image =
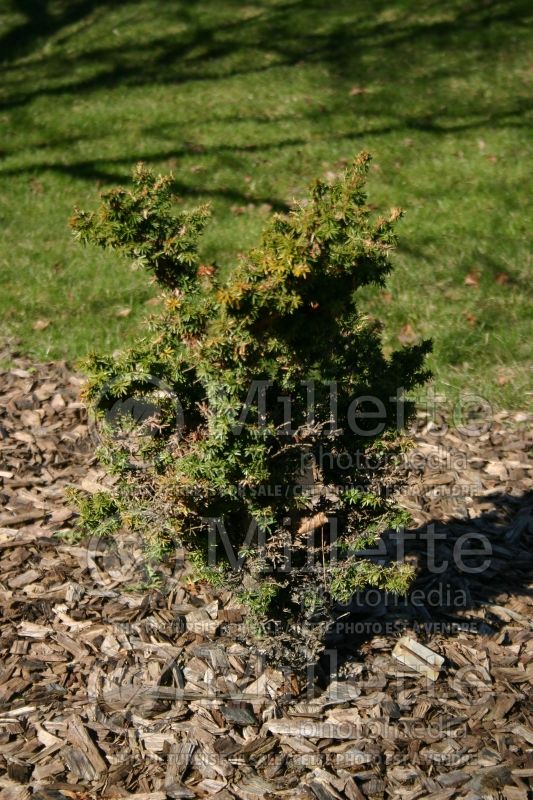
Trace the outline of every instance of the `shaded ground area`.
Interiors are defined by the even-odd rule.
[[[406,543],[407,557],[418,561],[418,579],[407,602],[376,594],[355,599],[332,633],[333,645],[305,685],[289,673],[265,667],[261,656],[236,644],[233,633],[244,620],[233,597],[185,582],[179,563],[166,564],[164,592],[143,562],[139,543],[123,538],[113,550],[96,541],[73,540],[74,519],[64,493],[69,482],[95,492],[106,482],[91,456],[95,440],[78,397],[80,381],[60,363],[32,367],[22,361],[0,375],[0,491],[3,507],[0,517],[0,763],[2,798],[90,798],[132,796],[155,799],[215,796],[221,800],[284,797],[326,800],[397,797],[410,799],[495,796],[526,800],[533,785],[533,733],[532,722],[533,643],[531,563],[531,415],[499,413],[488,431],[474,437],[452,430],[444,433],[420,416],[403,500],[415,519]],[[409,635],[446,659],[435,684],[397,661],[391,653],[400,635]],[[464,562],[458,566],[452,550],[465,535]],[[441,571],[427,570],[429,541],[435,542],[434,562]],[[431,524],[437,536],[423,538]]]

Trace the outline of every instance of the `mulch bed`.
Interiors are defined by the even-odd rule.
[[[216,795],[219,800],[285,797],[323,800],[398,797],[404,800],[493,797],[526,800],[533,789],[533,732],[530,696],[533,679],[532,567],[531,414],[498,413],[487,432],[472,437],[455,429],[441,432],[421,414],[413,434],[417,448],[410,456],[403,499],[414,519],[406,555],[418,565],[418,578],[409,599],[402,601],[376,593],[354,601],[332,630],[326,654],[307,683],[288,672],[265,667],[263,657],[235,643],[234,626],[242,624],[241,610],[229,594],[185,583],[178,558],[164,565],[165,590],[136,588],[147,579],[140,543],[124,537],[111,552],[99,542],[74,542],[75,515],[65,492],[70,484],[94,492],[109,482],[93,458],[95,438],[78,397],[81,380],[60,363],[31,366],[22,361],[0,373],[0,607],[0,797],[5,798],[190,798]],[[436,682],[396,659],[392,651],[402,635],[417,641],[445,659]],[[453,548],[471,549],[459,566]],[[430,555],[440,571],[426,569]],[[480,541],[490,545],[490,556],[480,550]]]

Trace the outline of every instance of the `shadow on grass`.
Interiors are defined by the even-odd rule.
[[[392,88],[399,77],[419,88],[423,106],[415,109],[397,102],[391,109],[381,95],[366,95],[351,130],[339,130],[339,121],[346,108],[346,92],[335,93],[328,108],[311,107],[299,117],[319,126],[325,143],[333,136],[357,140],[404,131],[442,135],[489,125],[493,127],[523,127],[529,103],[522,97],[508,97],[497,106],[483,96],[442,105],[442,97],[423,96],[428,86],[444,78],[461,77],[472,65],[472,49],[485,68],[494,56],[495,39],[501,52],[513,46],[514,38],[522,29],[530,6],[521,0],[505,0],[429,2],[422,8],[408,1],[396,4],[363,0],[357,4],[343,0],[331,12],[318,0],[273,3],[265,0],[253,4],[253,15],[237,15],[231,5],[208,2],[177,2],[170,10],[155,0],[131,5],[131,13],[144,24],[141,40],[122,44],[110,29],[117,4],[100,0],[71,0],[51,3],[44,0],[12,0],[12,10],[20,20],[0,40],[4,71],[2,110],[19,109],[37,99],[81,98],[116,89],[127,90],[216,81],[306,65],[321,65],[335,84],[356,80]],[[110,182],[123,181],[135,161],[160,162],[198,152],[191,143],[175,147],[141,146],[121,157],[75,157],[68,149],[80,140],[52,136],[36,145],[39,155],[28,165],[8,167],[2,173],[12,175],[49,171],[77,179]],[[309,142],[304,136],[292,135],[273,141],[240,144],[218,143],[204,147],[201,153],[224,160],[242,153],[258,153],[303,147]],[[283,200],[234,190],[197,188],[184,183],[177,187],[182,195],[211,195],[234,203],[269,202],[275,210],[286,210]],[[243,121],[270,124],[272,119],[244,115],[227,114],[216,120],[226,124]],[[164,24],[155,25],[158,9],[177,24],[172,33],[164,33]],[[84,38],[84,31],[102,23],[107,36]],[[161,129],[146,124],[141,133],[156,137]],[[298,125],[296,117],[288,116],[285,121]],[[48,147],[61,152],[44,156]]]
[[[327,65],[335,77],[348,79],[357,73],[364,74],[363,55],[382,51],[382,62],[375,68],[382,78],[393,80],[397,77],[396,51],[406,45],[410,48],[412,69],[425,62],[428,50],[446,50],[449,56],[449,66],[439,69],[438,76],[463,74],[465,53],[472,44],[489,60],[493,56],[491,30],[495,24],[506,24],[500,47],[511,46],[517,28],[527,27],[528,4],[520,0],[494,0],[482,3],[467,1],[432,3],[419,10],[407,2],[392,8],[395,12],[389,21],[382,21],[383,12],[390,8],[390,2],[359,2],[356,7],[346,0],[336,6],[335,12],[326,13],[323,2],[298,0],[273,5],[265,0],[254,5],[258,13],[250,17],[222,21],[207,12],[210,3],[182,2],[174,4],[176,21],[182,23],[183,30],[172,35],[148,32],[145,40],[122,46],[112,38],[108,46],[95,46],[84,52],[55,54],[56,46],[48,53],[40,53],[38,70],[52,69],[54,80],[24,87],[9,85],[9,67],[19,59],[39,49],[47,38],[59,36],[75,23],[89,19],[98,11],[105,13],[115,5],[104,0],[71,0],[53,4],[44,0],[12,0],[13,10],[25,15],[26,20],[6,33],[0,41],[7,81],[4,108],[24,104],[36,97],[90,92],[117,87],[139,87],[213,80],[315,62]],[[405,115],[405,123],[415,128],[434,130],[431,120],[425,117]],[[426,83],[438,75],[429,71],[418,76],[417,81]],[[158,7],[156,3],[141,4],[140,13],[148,14],[149,6]],[[431,14],[451,19],[432,19]],[[66,77],[56,84],[57,75]],[[229,65],[223,60],[231,56]],[[87,71],[95,73],[81,77]]]
[[[6,62],[26,56],[34,52],[47,38],[58,34],[66,28],[87,18],[97,9],[109,5],[103,0],[69,0],[60,4],[52,3],[47,0],[11,0],[11,11],[18,15],[24,17],[24,21],[17,24],[0,37],[0,60]]]

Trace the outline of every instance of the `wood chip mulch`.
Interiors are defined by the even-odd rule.
[[[327,653],[305,686],[290,673],[264,667],[262,657],[235,643],[232,626],[243,624],[240,609],[228,593],[190,586],[180,578],[175,564],[166,565],[165,589],[138,589],[147,579],[140,543],[124,540],[111,552],[101,551],[99,543],[74,541],[75,514],[64,490],[72,484],[94,492],[107,482],[93,458],[94,439],[78,396],[81,380],[60,363],[31,366],[21,360],[0,373],[0,608],[0,797],[47,800],[127,797],[150,800],[215,796],[219,800],[285,797],[327,800],[399,797],[403,800],[494,797],[527,800],[533,789],[533,728],[532,724],[533,642],[531,560],[532,507],[531,414],[497,413],[488,432],[472,437],[453,429],[443,433],[420,416],[403,499],[415,519],[405,551],[418,565],[418,579],[407,601],[375,593],[353,601],[331,632]],[[444,659],[436,681],[426,677],[424,659],[411,654],[412,667],[392,654],[401,636],[413,640]],[[425,568],[430,555],[438,569]]]

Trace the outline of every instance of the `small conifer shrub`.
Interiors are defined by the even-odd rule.
[[[141,164],[134,170],[132,187],[107,191],[95,212],[76,211],[71,223],[80,241],[115,249],[151,274],[163,293],[164,311],[149,320],[137,341],[118,355],[93,355],[86,360],[86,401],[94,411],[102,433],[101,461],[118,477],[112,499],[98,507],[112,509],[114,521],[142,533],[148,552],[162,557],[178,543],[188,550],[196,578],[230,589],[249,612],[244,636],[268,638],[271,622],[276,634],[268,645],[274,658],[282,657],[281,644],[292,649],[293,662],[312,658],[334,609],[367,585],[404,593],[411,578],[410,566],[379,551],[379,558],[371,555],[385,533],[404,524],[407,515],[392,504],[389,495],[395,479],[395,459],[403,445],[398,431],[413,409],[401,396],[429,377],[423,363],[431,342],[409,345],[385,357],[379,322],[363,315],[358,307],[358,289],[369,284],[383,285],[389,271],[399,209],[378,218],[367,204],[365,185],[370,156],[362,152],[345,172],[331,182],[315,181],[308,198],[286,214],[273,215],[258,246],[239,258],[227,277],[220,277],[216,265],[202,263],[197,243],[210,214],[206,206],[178,212],[169,176],[156,176]],[[94,534],[94,514],[85,506],[84,513],[90,517]]]

